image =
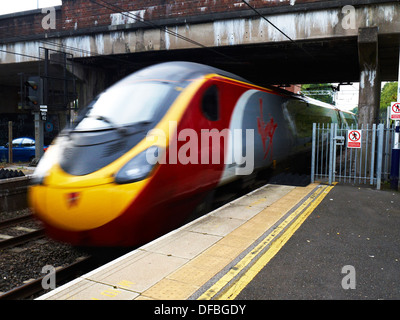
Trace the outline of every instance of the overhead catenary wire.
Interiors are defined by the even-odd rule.
[[[223,57],[228,59],[238,61],[232,57],[217,51],[198,42],[173,31],[168,29],[168,27],[158,25],[152,21],[146,20],[135,14],[131,12],[127,12],[122,8],[106,1],[102,1],[102,3],[92,0],[90,1],[105,8],[109,9],[113,12],[118,13],[122,15],[130,18],[142,23],[147,26],[154,28],[160,29],[168,34],[187,42],[199,47],[212,51],[217,54]],[[49,39],[44,39],[39,42],[45,43],[62,48],[67,48],[72,51],[75,51],[92,56],[96,56],[101,55],[91,50],[86,50],[81,48],[77,48],[72,46],[67,46],[62,43],[58,43],[54,42]],[[44,60],[42,58],[34,56],[16,52],[8,51],[0,48],[0,52],[3,52],[40,60]],[[19,36],[14,38],[20,42],[24,41],[28,38]]]
[[[140,22],[149,27],[156,28],[182,40],[190,43],[194,45],[205,49],[232,61],[238,62],[238,60],[230,56],[229,56],[189,38],[182,35],[178,33],[168,29],[168,27],[158,25],[152,21],[146,20],[135,14],[131,12],[127,12],[122,8],[106,1],[102,1],[103,3],[93,0],[90,1],[94,3],[110,10],[114,12],[116,11],[122,15]],[[49,39],[43,39],[39,41],[39,42],[57,47],[61,49],[65,49],[73,51],[80,52],[85,55],[88,55],[92,57],[101,56],[108,59],[113,60],[118,60],[125,63],[133,63],[129,60],[112,57],[106,55],[102,55],[92,50],[87,50],[80,48],[75,47],[62,43],[58,43]],[[39,60],[40,61],[45,59],[40,57],[8,50],[0,49],[0,52],[3,52],[28,58]],[[24,41],[27,39],[24,37],[17,37],[17,41]]]
[[[8,50],[0,49],[0,52],[4,52],[4,53],[16,55],[39,60],[43,60],[43,59],[37,56],[30,55]]]
[[[42,43],[45,44],[60,48],[60,50],[67,50],[72,51],[79,52],[85,55],[88,55],[88,58],[101,57],[105,59],[122,63],[127,64],[136,65],[136,63],[128,59],[124,59],[110,55],[105,55],[99,54],[99,53],[92,50],[87,50],[67,45],[63,43],[59,43],[49,40],[51,39],[47,39],[45,40],[41,40]]]
[[[241,62],[239,59],[223,53],[194,40],[184,36],[175,31],[171,30],[167,27],[143,18],[143,16],[127,10],[119,6],[104,0],[89,0],[93,3],[108,9],[114,13],[118,13],[135,21],[140,22],[142,26],[146,26],[163,31],[167,34],[214,53],[231,61],[237,62]],[[93,57],[99,56],[108,57],[107,55],[102,55],[92,50],[86,50],[82,48],[78,48],[68,45],[62,42],[58,43],[50,38],[40,40],[42,43],[74,51],[83,53],[83,55],[87,55]],[[247,1],[243,0],[241,1],[245,4],[259,16],[266,21],[283,35],[283,36],[313,59],[316,58],[306,50],[297,42],[292,39],[277,26],[264,16],[255,8],[250,5]],[[0,49],[1,52],[9,53],[39,60],[44,60],[40,57],[30,56],[22,53],[14,52]],[[131,63],[131,61],[115,57],[109,57],[115,60],[119,60],[125,63]]]
[[[103,0],[100,0],[102,3],[96,0],[90,0],[91,2],[113,11],[117,9],[118,13],[129,18],[133,19],[138,22],[142,22],[145,25],[155,28],[160,29],[165,32],[178,38],[198,46],[205,48],[207,48],[206,46],[198,42],[186,37],[181,35],[178,33],[168,29],[166,26],[162,26],[155,24],[155,23],[145,19],[134,13],[125,11],[122,7],[118,6]]]
[[[291,38],[283,31],[267,18],[263,15],[255,8],[248,3],[247,1],[243,0],[241,1],[246,5],[257,14],[257,15],[268,23],[285,37],[292,43],[298,47],[309,56],[313,59],[315,59],[315,57],[306,50],[295,41]]]
[[[125,11],[123,8],[108,2],[104,0],[90,0],[91,2],[111,10],[116,10],[122,15],[135,20],[142,23],[147,26],[158,29],[165,32],[170,35],[199,47],[200,47],[232,61],[237,62],[240,61],[233,57],[220,52],[212,48],[194,40],[184,36],[176,32],[169,29],[165,26],[157,24],[151,21],[147,20],[134,13]],[[101,1],[102,3],[98,2]]]
[[[206,49],[215,53],[216,54],[228,59],[236,62],[240,62],[239,60],[231,56],[225,54],[203,44],[199,42],[189,38],[182,35],[177,32],[171,30],[166,26],[159,25],[151,21],[145,19],[137,14],[132,12],[128,12],[121,7],[104,0],[89,0],[93,3],[108,9],[115,12],[116,10],[120,14],[143,24],[150,27],[159,29],[170,35],[199,47]],[[257,14],[261,18],[270,24],[274,28],[278,31],[286,38],[292,43],[298,47],[309,56],[314,59],[316,58],[312,55],[284,32],[277,26],[246,1],[242,0],[242,2]],[[67,47],[71,50],[80,52],[94,56],[101,55],[96,52],[86,50],[69,46]],[[42,58],[27,55],[20,53],[2,50],[0,50],[2,52],[33,58],[40,60]],[[58,44],[55,42],[49,41],[50,39],[42,40],[40,41],[43,43],[53,44],[52,45],[66,48],[65,44]]]

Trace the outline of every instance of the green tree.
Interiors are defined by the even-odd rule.
[[[301,87],[301,92],[305,95],[311,98],[313,98],[317,100],[331,104],[334,104],[333,98],[334,94],[333,86],[329,83],[325,83],[327,84],[303,84]]]
[[[356,115],[358,116],[358,106],[350,110],[352,112]]]
[[[389,105],[390,107],[391,102],[393,102],[397,101],[397,90],[398,82],[387,82],[382,89],[381,93],[380,108],[381,109],[386,110]]]

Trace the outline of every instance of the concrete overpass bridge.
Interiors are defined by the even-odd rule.
[[[74,74],[80,79],[78,89],[80,105],[85,104],[107,86],[133,71],[158,62],[173,60],[185,60],[208,64],[235,73],[260,85],[275,84],[338,82],[360,82],[360,121],[364,123],[375,123],[379,106],[380,86],[381,81],[397,80],[398,74],[400,31],[400,1],[378,0],[198,0],[176,1],[156,0],[136,1],[120,0],[63,0],[62,5],[43,11],[41,9],[0,16],[0,96],[3,102],[0,113],[19,113],[18,106],[19,73],[35,74],[43,61],[42,48],[64,51],[73,56]]]

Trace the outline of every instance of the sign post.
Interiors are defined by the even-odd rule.
[[[43,123],[42,119],[40,115],[40,112],[34,112],[34,118],[35,138],[35,157],[37,161],[39,160],[43,153],[44,140]]]
[[[13,161],[13,150],[12,146],[13,134],[12,136],[13,130],[12,132],[13,125],[12,121],[9,121],[8,124],[8,163],[12,163]]]

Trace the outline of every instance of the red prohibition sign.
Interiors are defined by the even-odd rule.
[[[394,105],[393,103],[392,110],[395,114],[396,113],[400,113],[400,103],[395,103]]]
[[[357,142],[360,138],[361,137],[359,132],[357,131],[350,131],[349,135],[349,139],[354,142]]]

